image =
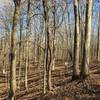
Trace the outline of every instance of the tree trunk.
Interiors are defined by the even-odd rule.
[[[98,28],[98,32],[97,39],[98,37],[97,42],[97,59],[99,62],[100,58],[100,13],[99,11],[99,15]]]
[[[90,51],[90,47],[91,33],[91,24],[92,20],[91,22],[92,14],[92,0],[87,0],[86,5],[86,13],[85,26],[85,37],[84,42],[83,53],[83,57],[81,69],[81,75],[83,78],[89,75],[89,63]]]
[[[34,63],[38,62],[37,61],[37,56],[36,58],[37,50],[37,39],[36,28],[37,30],[36,21],[36,17],[34,17]]]
[[[45,49],[44,62],[44,67],[43,71],[44,69],[43,75],[44,73],[43,77],[44,75],[44,86],[43,84],[44,90],[43,88],[44,95],[46,93],[46,89],[47,81],[46,82],[47,78],[46,76],[47,76],[46,70],[47,66],[47,58],[48,54],[47,41],[47,29],[46,25],[47,27],[46,19],[47,21],[46,14],[46,8],[45,10],[46,6],[45,8],[46,4],[45,0],[42,0],[43,4],[44,13],[45,23]]]
[[[74,0],[74,8],[75,22],[75,29],[74,42],[74,53],[73,66],[73,72],[72,79],[74,80],[78,78],[79,78],[79,45],[80,41],[79,40],[80,36],[79,31],[79,19],[78,8],[78,4],[79,4],[78,0]]]
[[[69,4],[68,0],[67,1],[67,17],[68,15],[67,20],[68,24],[67,25],[67,46],[68,44],[67,49],[67,61],[72,61],[72,38],[71,31],[70,22],[71,24],[70,19],[70,15],[69,8]]]
[[[27,14],[27,25],[26,38],[26,62],[25,75],[25,86],[27,90],[27,73],[28,75],[27,71],[28,73],[29,61],[29,41],[30,27],[30,3],[31,5],[30,0],[28,0]]]
[[[85,24],[84,26],[85,20],[85,12],[86,10],[85,9],[86,7],[83,0],[78,2],[80,3],[80,6],[79,10],[80,14],[79,12],[80,16],[80,22],[79,20],[80,24],[79,27],[80,25],[80,56],[79,60],[81,60],[79,62],[81,63],[82,62],[83,54],[83,46],[84,40],[84,36],[85,30],[84,32],[85,28]]]
[[[51,61],[49,62],[48,64],[48,51],[50,51],[50,58],[51,56],[51,51],[49,43],[49,36],[48,23],[49,22],[48,17],[48,11],[47,0],[43,0],[43,6],[44,12],[45,26],[45,52],[44,65],[44,93],[46,93],[46,87],[47,85],[47,89],[50,90],[51,90],[51,63],[50,65]],[[51,57],[50,59],[51,60]]]
[[[56,22],[55,17],[55,10],[56,12],[55,7],[56,1],[53,0],[52,2],[53,6],[53,34],[52,47],[52,70],[54,70],[55,66],[55,34],[56,28],[55,25],[56,24],[55,20]]]
[[[10,56],[10,91],[9,98],[10,100],[14,100],[15,96],[14,98],[15,94],[16,88],[16,36],[18,25],[17,27],[18,21],[18,19],[20,11],[20,4],[21,0],[14,0],[15,8],[14,12],[13,23],[11,37],[11,49],[10,53],[11,51]]]
[[[21,48],[22,44],[21,42],[22,38],[22,34],[23,26],[23,18],[21,16],[20,21],[20,35],[19,39],[20,37],[19,44],[19,61],[18,65],[19,69],[19,77],[18,84],[18,88],[20,88],[20,81],[21,77],[20,79],[21,71],[21,64],[22,52]]]

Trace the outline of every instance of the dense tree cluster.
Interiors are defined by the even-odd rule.
[[[10,100],[14,100],[15,96],[16,90],[21,87],[21,83],[23,79],[26,90],[28,89],[28,73],[30,73],[31,69],[31,67],[36,66],[40,74],[42,70],[43,76],[43,82],[41,82],[41,84],[43,83],[43,93],[45,94],[46,92],[51,90],[53,85],[52,80],[52,71],[55,70],[57,61],[62,61],[65,66],[65,75],[68,70],[67,71],[67,67],[70,62],[73,64],[72,73],[72,80],[76,80],[76,79],[88,77],[90,73],[89,72],[89,63],[95,60],[100,60],[100,2],[96,0],[42,0],[12,0],[14,1],[10,4],[4,7],[0,12],[0,47],[0,72],[1,72],[6,76],[6,80],[7,86],[9,90],[9,96]],[[24,78],[21,78],[23,74]]]

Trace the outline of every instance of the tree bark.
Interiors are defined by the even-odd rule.
[[[74,41],[74,53],[73,66],[73,72],[72,79],[74,80],[78,78],[79,78],[79,45],[80,41],[79,40],[80,36],[79,31],[79,19],[78,8],[78,4],[79,4],[78,0],[74,0],[74,8],[75,22],[75,28]]]
[[[51,90],[51,65],[50,65],[51,61],[50,62],[48,61],[48,54],[49,54],[49,52],[48,51],[50,51],[50,57],[51,57],[51,49],[50,49],[50,45],[49,45],[49,29],[48,29],[48,22],[49,22],[49,19],[48,19],[48,6],[47,6],[48,1],[47,0],[43,0],[44,18],[45,19],[45,57],[44,57],[44,93],[46,93],[46,86],[48,90]],[[50,58],[50,60],[52,59]],[[49,62],[49,63],[48,63]]]
[[[22,45],[21,40],[22,40],[22,36],[23,24],[23,19],[24,18],[20,17],[20,35],[19,39],[20,37],[19,42],[19,61],[18,65],[19,69],[19,77],[18,84],[18,88],[20,88],[20,83],[21,79],[20,81],[21,77],[20,79],[21,71],[21,63],[22,53],[22,49],[21,51],[22,47],[21,49]]]
[[[86,15],[85,24],[86,22],[85,27],[85,37],[84,42],[83,53],[83,57],[81,69],[81,75],[83,78],[88,76],[89,74],[89,65],[90,51],[90,47],[91,33],[91,24],[92,20],[91,22],[92,18],[92,0],[87,0],[86,3]]]
[[[26,90],[28,86],[27,85],[27,77],[29,64],[29,41],[30,27],[30,6],[31,2],[30,4],[31,0],[28,0],[27,14],[27,24],[26,37],[26,62],[25,75],[25,84]]]
[[[56,5],[56,1],[52,0],[53,8],[53,34],[52,47],[52,70],[54,70],[55,66],[55,34],[56,28],[55,23],[56,25],[56,20],[55,15],[56,17],[55,12],[56,12],[55,5],[56,7],[55,3]]]
[[[21,0],[14,0],[15,8],[14,12],[13,23],[11,37],[11,43],[10,58],[10,91],[9,98],[10,100],[14,100],[15,96],[14,98],[15,95],[16,87],[16,36],[18,25],[17,27],[18,21],[18,19],[20,11],[20,4]]]
[[[98,62],[100,59],[100,11],[99,14],[99,18],[98,25],[98,29],[97,42],[97,58]]]
[[[72,50],[72,37],[70,23],[71,23],[70,20],[70,15],[69,8],[69,4],[68,0],[67,1],[67,17],[68,15],[67,20],[67,24],[68,22],[67,27],[67,46],[68,44],[67,48],[68,46],[67,51],[67,61],[72,61],[72,53],[73,55]],[[69,51],[70,51],[70,52],[69,53]]]

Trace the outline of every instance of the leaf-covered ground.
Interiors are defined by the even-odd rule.
[[[21,88],[18,88],[16,92],[16,100],[100,100],[100,62],[94,61],[96,62],[91,63],[90,66],[90,75],[89,77],[85,79],[81,79],[74,81],[71,80],[72,68],[70,63],[70,67],[69,65],[68,70],[66,77],[64,74],[64,68],[63,64],[58,64],[55,69],[52,73],[52,90],[44,95],[43,94],[43,75],[42,71],[37,71],[39,70],[34,68],[36,67],[32,67],[32,68],[28,74],[28,89],[26,90],[24,86],[24,78],[21,82]],[[1,73],[0,78],[0,100],[8,100],[8,94],[9,88],[5,85],[7,85],[6,82],[5,78]],[[34,74],[33,72],[34,70]]]

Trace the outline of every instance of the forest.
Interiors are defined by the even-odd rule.
[[[100,0],[0,0],[0,100],[100,100]]]

